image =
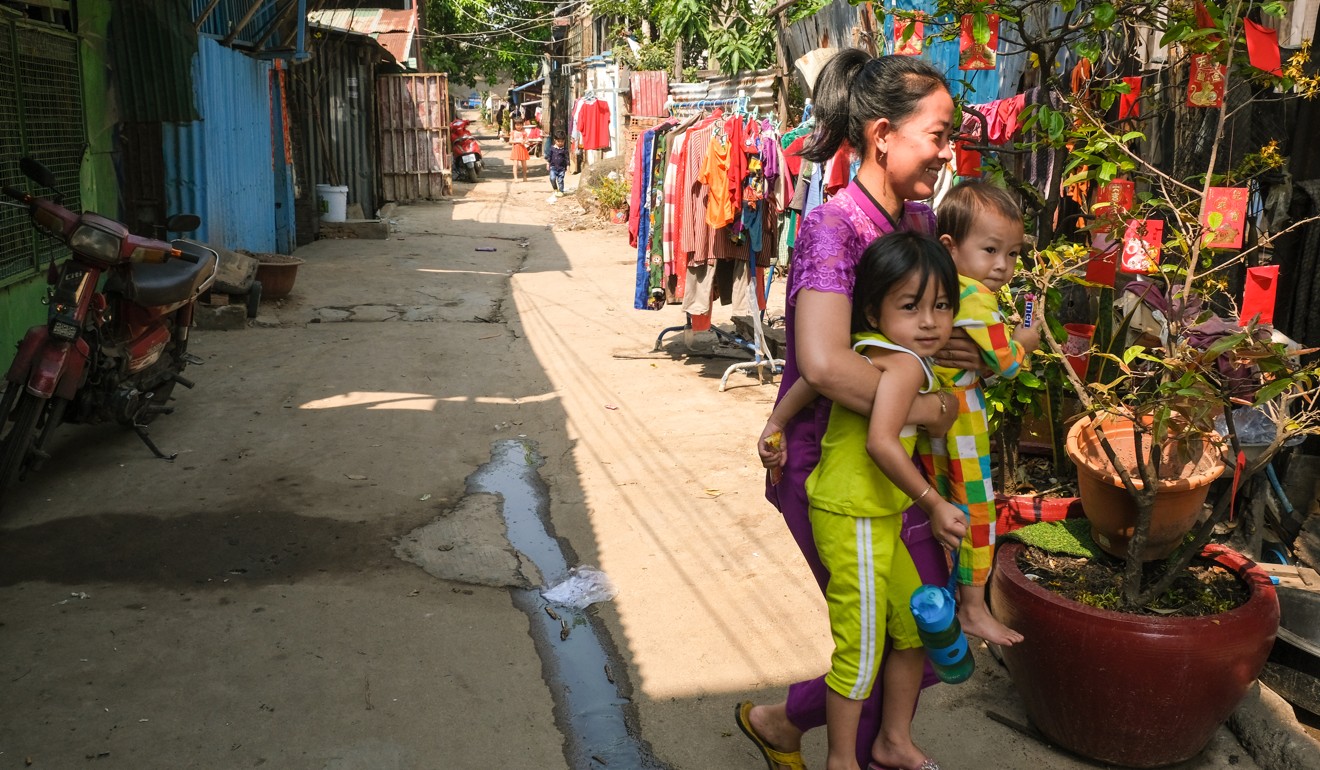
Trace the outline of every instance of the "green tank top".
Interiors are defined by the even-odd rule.
[[[857,517],[875,517],[899,514],[912,505],[912,498],[897,488],[873,461],[866,449],[869,419],[836,403],[832,405],[827,429],[821,443],[820,461],[807,479],[806,489],[810,506],[833,513]],[[921,361],[928,383],[921,393],[928,393],[936,388],[936,380],[930,363],[912,351],[891,342],[877,332],[853,334],[853,349],[859,352],[868,347],[877,347],[907,353]],[[910,455],[915,448],[917,437],[917,425],[905,425],[900,434],[900,442]]]

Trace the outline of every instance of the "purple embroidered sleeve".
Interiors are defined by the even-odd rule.
[[[794,280],[790,282],[787,304],[794,306],[797,292],[805,288],[823,292],[844,294],[851,302],[855,276],[855,264],[862,250],[856,242],[857,237],[853,224],[845,213],[827,203],[812,211],[804,222],[794,247],[793,264]]]

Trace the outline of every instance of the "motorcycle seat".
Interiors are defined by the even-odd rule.
[[[126,299],[143,306],[164,306],[186,301],[198,294],[214,276],[218,259],[214,252],[208,252],[195,264],[184,260],[171,259],[163,263],[140,263],[132,265],[123,293]]]

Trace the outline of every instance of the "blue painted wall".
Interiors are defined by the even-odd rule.
[[[189,123],[166,123],[162,125],[166,196],[170,213],[189,212],[199,214],[203,225],[193,237],[232,249],[245,249],[255,252],[289,251],[289,236],[277,237],[277,231],[291,232],[293,201],[282,149],[277,149],[272,117],[271,64],[224,47],[212,38],[201,36],[194,65],[195,102],[202,120]]]

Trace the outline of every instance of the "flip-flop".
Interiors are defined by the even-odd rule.
[[[787,767],[791,770],[807,770],[800,751],[786,752],[777,751],[755,732],[750,721],[750,711],[753,706],[752,701],[745,701],[738,704],[735,709],[735,720],[740,729],[755,745],[767,763],[767,770],[776,770],[776,765]]]
[[[930,758],[926,758],[920,765],[911,770],[940,770],[940,767],[936,761]],[[867,770],[895,770],[881,765],[875,762],[870,762],[868,766]],[[900,767],[898,770],[902,770]]]

